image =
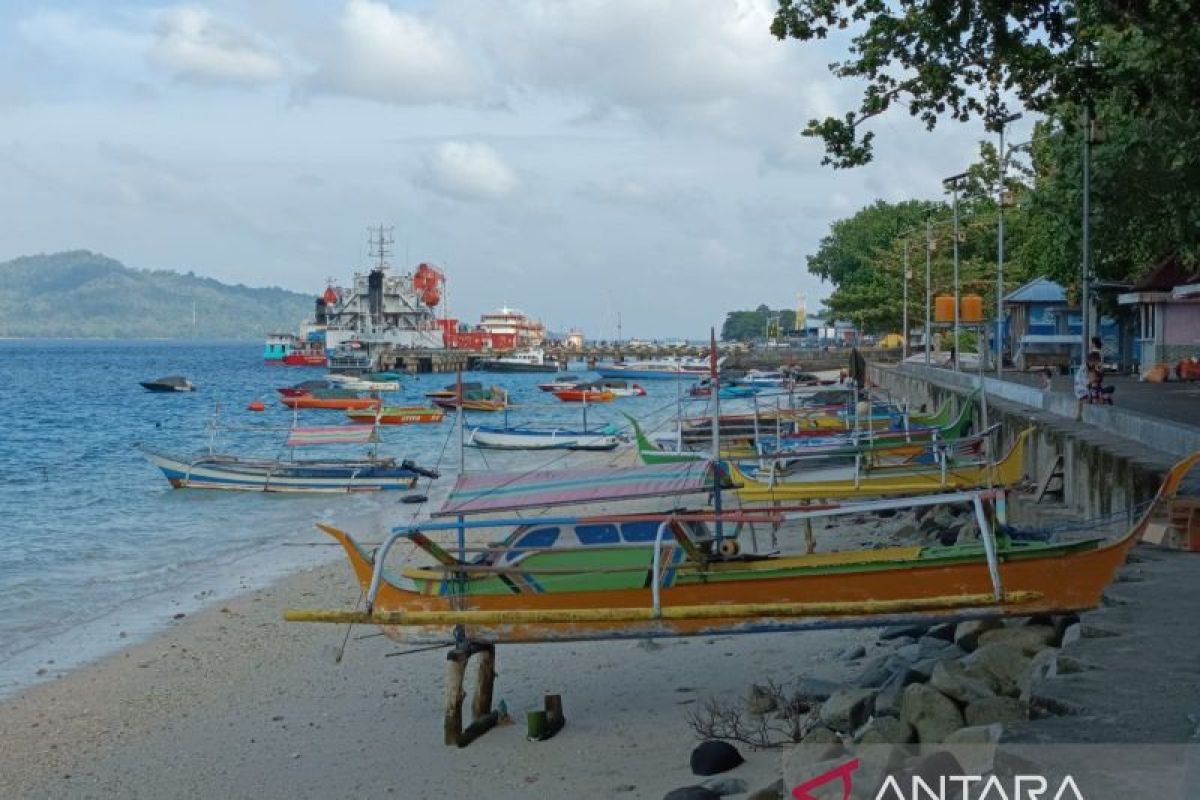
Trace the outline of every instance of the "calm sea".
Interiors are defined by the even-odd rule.
[[[312,525],[322,519],[355,519],[360,526],[389,527],[410,513],[395,493],[345,496],[303,496],[173,489],[133,446],[139,441],[168,452],[193,453],[208,447],[207,426],[219,404],[221,424],[245,430],[220,434],[219,451],[268,456],[278,454],[293,413],[279,404],[274,388],[321,375],[322,370],[264,365],[259,343],[209,342],[32,341],[0,341],[0,413],[6,428],[0,439],[0,694],[62,671],[153,632],[179,614],[337,554],[331,548],[295,546],[321,540]],[[444,424],[385,428],[382,452],[443,469],[442,487],[452,483],[460,457],[451,417]],[[578,426],[581,413],[536,390],[539,375],[466,375],[464,379],[506,385],[518,407],[511,412],[511,422],[550,421]],[[650,387],[652,396],[589,409],[589,424],[619,419],[617,406],[643,413],[674,405],[675,386]],[[468,451],[467,469],[533,467],[557,457],[544,454],[486,454]],[[194,393],[156,394],[144,391],[137,382],[169,374],[185,374],[200,388]],[[394,402],[424,404],[423,392],[451,383],[454,376],[426,375],[407,380]],[[302,411],[300,424],[342,424],[341,412]],[[266,402],[267,412],[253,414],[245,408],[255,398]],[[484,424],[500,424],[499,415],[479,415]]]

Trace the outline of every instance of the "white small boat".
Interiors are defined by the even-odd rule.
[[[573,388],[580,383],[580,378],[575,375],[560,375],[551,381],[537,384],[537,388],[544,392],[555,392],[560,390]]]
[[[546,450],[553,449],[602,451],[615,449],[619,443],[618,430],[611,426],[591,431],[581,431],[562,428],[503,428],[479,426],[468,430],[467,445],[487,449],[528,450]]]
[[[633,397],[646,395],[646,390],[638,384],[630,384],[623,380],[607,379],[601,379],[587,384],[588,387],[610,392],[617,397]],[[574,388],[581,388],[579,385]]]
[[[373,392],[400,391],[401,387],[400,382],[395,380],[371,380],[355,376],[340,374],[328,374],[327,380],[348,391]]]

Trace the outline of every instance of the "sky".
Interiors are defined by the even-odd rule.
[[[561,331],[577,326],[593,339],[615,337],[618,315],[626,338],[702,337],[733,308],[794,308],[801,292],[811,313],[830,290],[804,268],[831,223],[875,201],[941,197],[941,178],[966,168],[986,134],[980,124],[947,123],[930,133],[900,110],[874,122],[878,153],[872,165],[847,172],[820,165],[822,145],[798,134],[808,119],[854,108],[857,86],[831,77],[827,64],[845,57],[846,41],[780,42],[770,35],[771,0],[264,0],[170,4],[101,0],[61,3],[4,1],[0,13],[0,258],[80,248],[95,250],[137,268],[187,270],[221,280],[319,293],[330,276],[344,282],[367,265],[367,226],[394,225],[395,269],[430,261],[447,271],[449,315],[470,321],[502,304],[519,307]]]

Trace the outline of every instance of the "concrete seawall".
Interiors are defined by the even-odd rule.
[[[1086,406],[1083,422],[1074,421],[1075,403],[1069,396],[1046,394],[1034,387],[985,377],[989,423],[1003,423],[1000,453],[1005,452],[1017,433],[1032,424],[1037,428],[1026,451],[1025,472],[1035,486],[1049,474],[1058,455],[1063,457],[1064,502],[1084,520],[1132,510],[1154,496],[1164,474],[1177,459],[1200,448],[1200,430],[1113,407]],[[894,398],[907,401],[914,409],[923,405],[932,409],[948,397],[963,398],[979,386],[980,376],[909,364],[898,366],[872,364],[869,369],[870,379]],[[977,406],[977,428],[982,412]]]

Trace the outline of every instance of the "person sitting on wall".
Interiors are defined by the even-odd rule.
[[[1089,402],[1094,403],[1112,405],[1112,397],[1115,387],[1103,385],[1104,370],[1100,353],[1095,351],[1089,355]]]

